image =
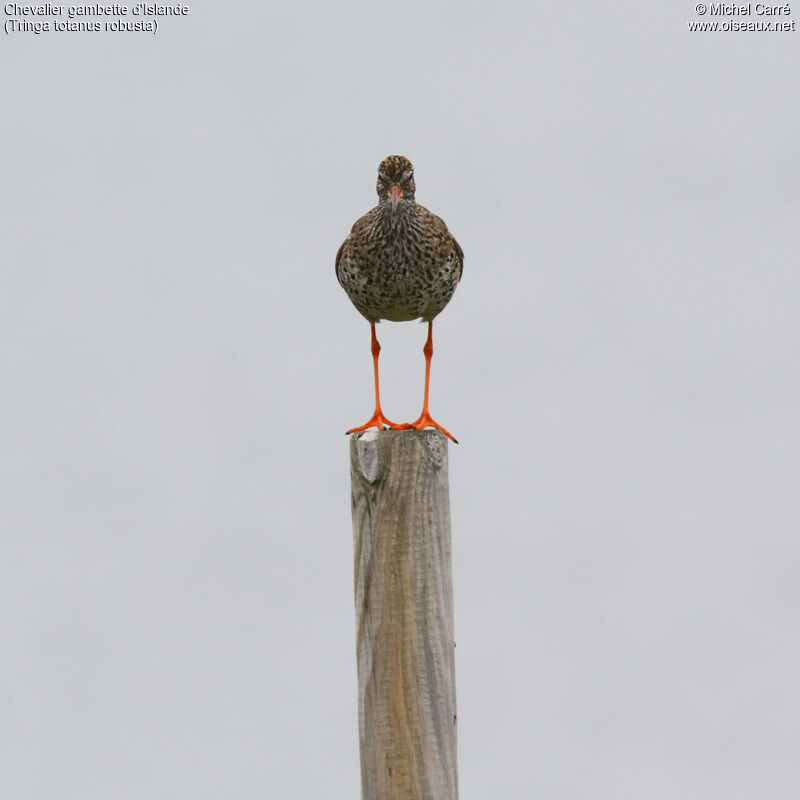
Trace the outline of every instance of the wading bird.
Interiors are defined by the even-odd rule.
[[[377,183],[378,205],[357,220],[336,255],[336,276],[355,307],[370,322],[375,391],[375,412],[365,424],[349,430],[348,434],[364,430],[370,427],[400,429],[435,427],[455,442],[455,438],[431,417],[428,406],[431,358],[433,351],[432,332],[433,320],[445,307],[453,295],[463,272],[463,252],[443,220],[416,202],[413,166],[407,158],[393,154],[379,164]],[[378,362],[380,347],[374,327],[379,320],[406,321],[420,319],[428,323],[428,337],[423,349],[426,364],[423,408],[420,417],[410,424],[395,424],[383,415],[380,402]]]

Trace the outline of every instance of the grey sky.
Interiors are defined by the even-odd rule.
[[[662,4],[405,3],[192,5],[189,17],[162,20],[158,34],[15,34],[4,37],[0,327],[2,392],[0,531],[0,796],[14,800],[189,798],[355,798],[359,788],[347,429],[372,412],[369,330],[336,282],[332,260],[353,221],[373,205],[376,165],[391,152],[414,161],[418,200],[444,218],[466,252],[463,283],[436,324],[430,410],[462,443],[450,448],[461,797],[599,800],[785,798],[800,794],[798,461],[800,197],[799,33],[690,33],[694,2]],[[424,326],[381,324],[384,411],[393,419],[413,420],[422,402]]]

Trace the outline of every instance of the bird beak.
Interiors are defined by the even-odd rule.
[[[392,185],[389,190],[389,196],[391,200],[392,208],[393,212],[396,212],[398,202],[401,197],[403,193],[401,189],[396,185]]]

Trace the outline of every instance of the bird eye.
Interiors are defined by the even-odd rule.
[[[388,182],[388,178],[385,173],[379,172],[378,175],[379,179],[385,182]]]

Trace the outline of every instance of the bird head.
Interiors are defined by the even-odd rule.
[[[378,167],[377,192],[381,204],[391,204],[392,211],[396,212],[400,200],[414,202],[415,187],[413,166],[409,160],[402,156],[392,155],[384,159]]]

